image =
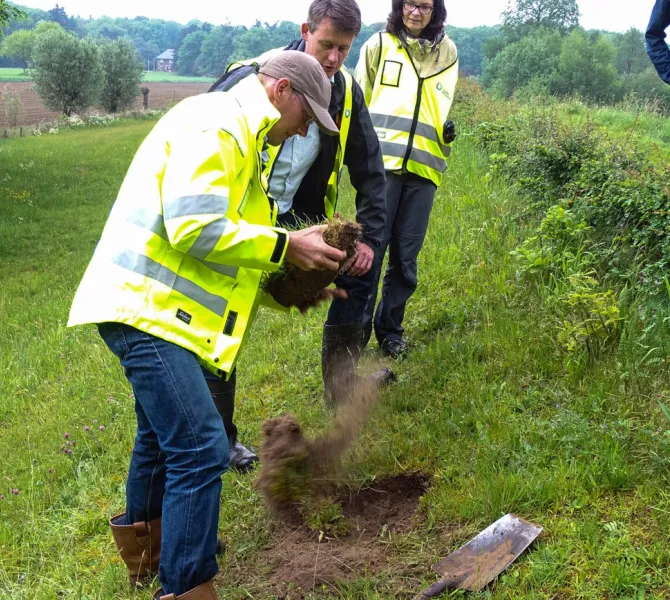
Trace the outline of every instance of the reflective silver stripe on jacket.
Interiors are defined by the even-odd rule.
[[[228,219],[224,217],[213,222],[204,227],[195,243],[187,253],[211,269],[218,273],[233,278],[237,278],[239,268],[205,260],[215,247],[224,230]],[[143,229],[149,230],[169,243],[169,238],[161,215],[148,213],[145,209],[138,209],[128,216],[127,221]]]
[[[150,258],[132,251],[126,250],[111,258],[112,263],[120,267],[155,280],[189,298],[222,318],[227,308],[227,300],[220,296],[210,293],[191,281],[178,275],[173,271]]]
[[[151,231],[166,241],[169,241],[167,233],[162,216],[158,214],[151,214],[144,209],[137,209],[128,216],[127,221],[143,229],[146,229]]]
[[[447,165],[446,160],[437,157],[426,151],[412,148],[409,159],[441,173],[445,172]],[[403,158],[407,151],[407,146],[402,144],[380,141],[381,151],[383,155],[388,156]]]
[[[213,194],[202,194],[200,195],[186,196],[167,200],[163,204],[164,219],[167,220],[187,216],[202,214],[226,214],[229,206],[229,199],[225,196]]]
[[[389,129],[410,133],[413,121],[411,118],[381,114],[377,113],[371,113],[370,116],[374,127]],[[415,134],[430,140],[438,144],[444,156],[448,157],[451,151],[451,147],[440,142],[439,137],[434,127],[422,122],[417,122]]]

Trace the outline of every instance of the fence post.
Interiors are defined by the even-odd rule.
[[[20,137],[23,137],[23,129],[21,126],[20,131]]]

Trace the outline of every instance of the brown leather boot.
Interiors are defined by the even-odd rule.
[[[211,580],[194,588],[178,596],[174,595],[175,594],[162,595],[162,588],[156,591],[153,595],[153,600],[218,600],[212,581]]]
[[[139,586],[143,585],[150,572],[158,575],[159,568],[161,539],[161,519],[157,518],[149,522],[138,522],[131,525],[122,525],[116,524],[125,517],[125,512],[111,518],[109,522],[115,542],[123,560],[128,567],[130,580],[133,585]]]

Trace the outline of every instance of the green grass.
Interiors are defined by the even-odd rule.
[[[523,201],[502,181],[487,175],[487,162],[466,135],[459,137],[444,186],[439,190],[420,263],[419,288],[408,305],[406,325],[413,352],[395,367],[399,381],[386,390],[358,445],[348,455],[347,474],[352,485],[399,472],[421,471],[433,475],[434,484],[422,501],[419,521],[410,533],[386,539],[390,560],[379,573],[366,573],[350,582],[308,595],[313,599],[399,600],[411,597],[434,579],[429,566],[509,510],[544,526],[544,537],[485,592],[466,596],[479,599],[670,598],[670,503],[669,480],[670,427],[656,401],[670,396],[667,376],[623,382],[617,355],[605,357],[581,378],[565,372],[548,310],[537,295],[518,282],[510,253],[536,224],[519,218]],[[131,158],[152,122],[128,122],[107,128],[65,132],[58,136],[0,141],[0,396],[0,580],[0,598],[128,599],[125,570],[113,546],[105,519],[124,505],[124,480],[135,430],[131,393],[117,362],[90,327],[66,329],[68,308]],[[262,420],[287,410],[296,414],[311,434],[323,425],[319,350],[325,307],[304,316],[261,312],[239,368],[237,406],[242,439],[258,445]],[[271,538],[270,523],[252,486],[253,475],[225,474],[219,530],[229,543],[218,582],[221,598],[269,600],[262,550]],[[341,207],[351,215],[354,195],[346,185]],[[65,431],[78,442],[69,456],[62,451]],[[380,360],[372,347],[365,360]]]
[[[185,83],[203,83],[214,82],[216,78],[208,77],[201,77],[181,76],[176,74],[154,71],[147,71],[144,75],[144,82],[162,82]]]
[[[32,80],[29,74],[21,68],[0,68],[0,82],[30,81]]]
[[[154,71],[146,71],[143,80],[145,82],[187,83],[204,83],[213,82],[215,79],[211,77],[199,77],[181,76],[176,74]],[[29,73],[20,68],[0,68],[0,82],[27,81],[31,81],[32,79]]]

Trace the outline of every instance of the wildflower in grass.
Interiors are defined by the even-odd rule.
[[[89,426],[84,426],[83,430],[86,432],[88,432],[90,430]]]
[[[11,488],[11,493],[14,495],[19,495],[19,490],[17,488],[13,488],[12,490]]]
[[[67,440],[69,438],[70,434],[67,432],[64,433],[64,438]]]
[[[0,500],[4,500],[5,496],[2,494],[0,494]]]
[[[99,429],[101,430],[99,431],[103,431],[105,430],[105,426],[103,425],[101,425]]]

